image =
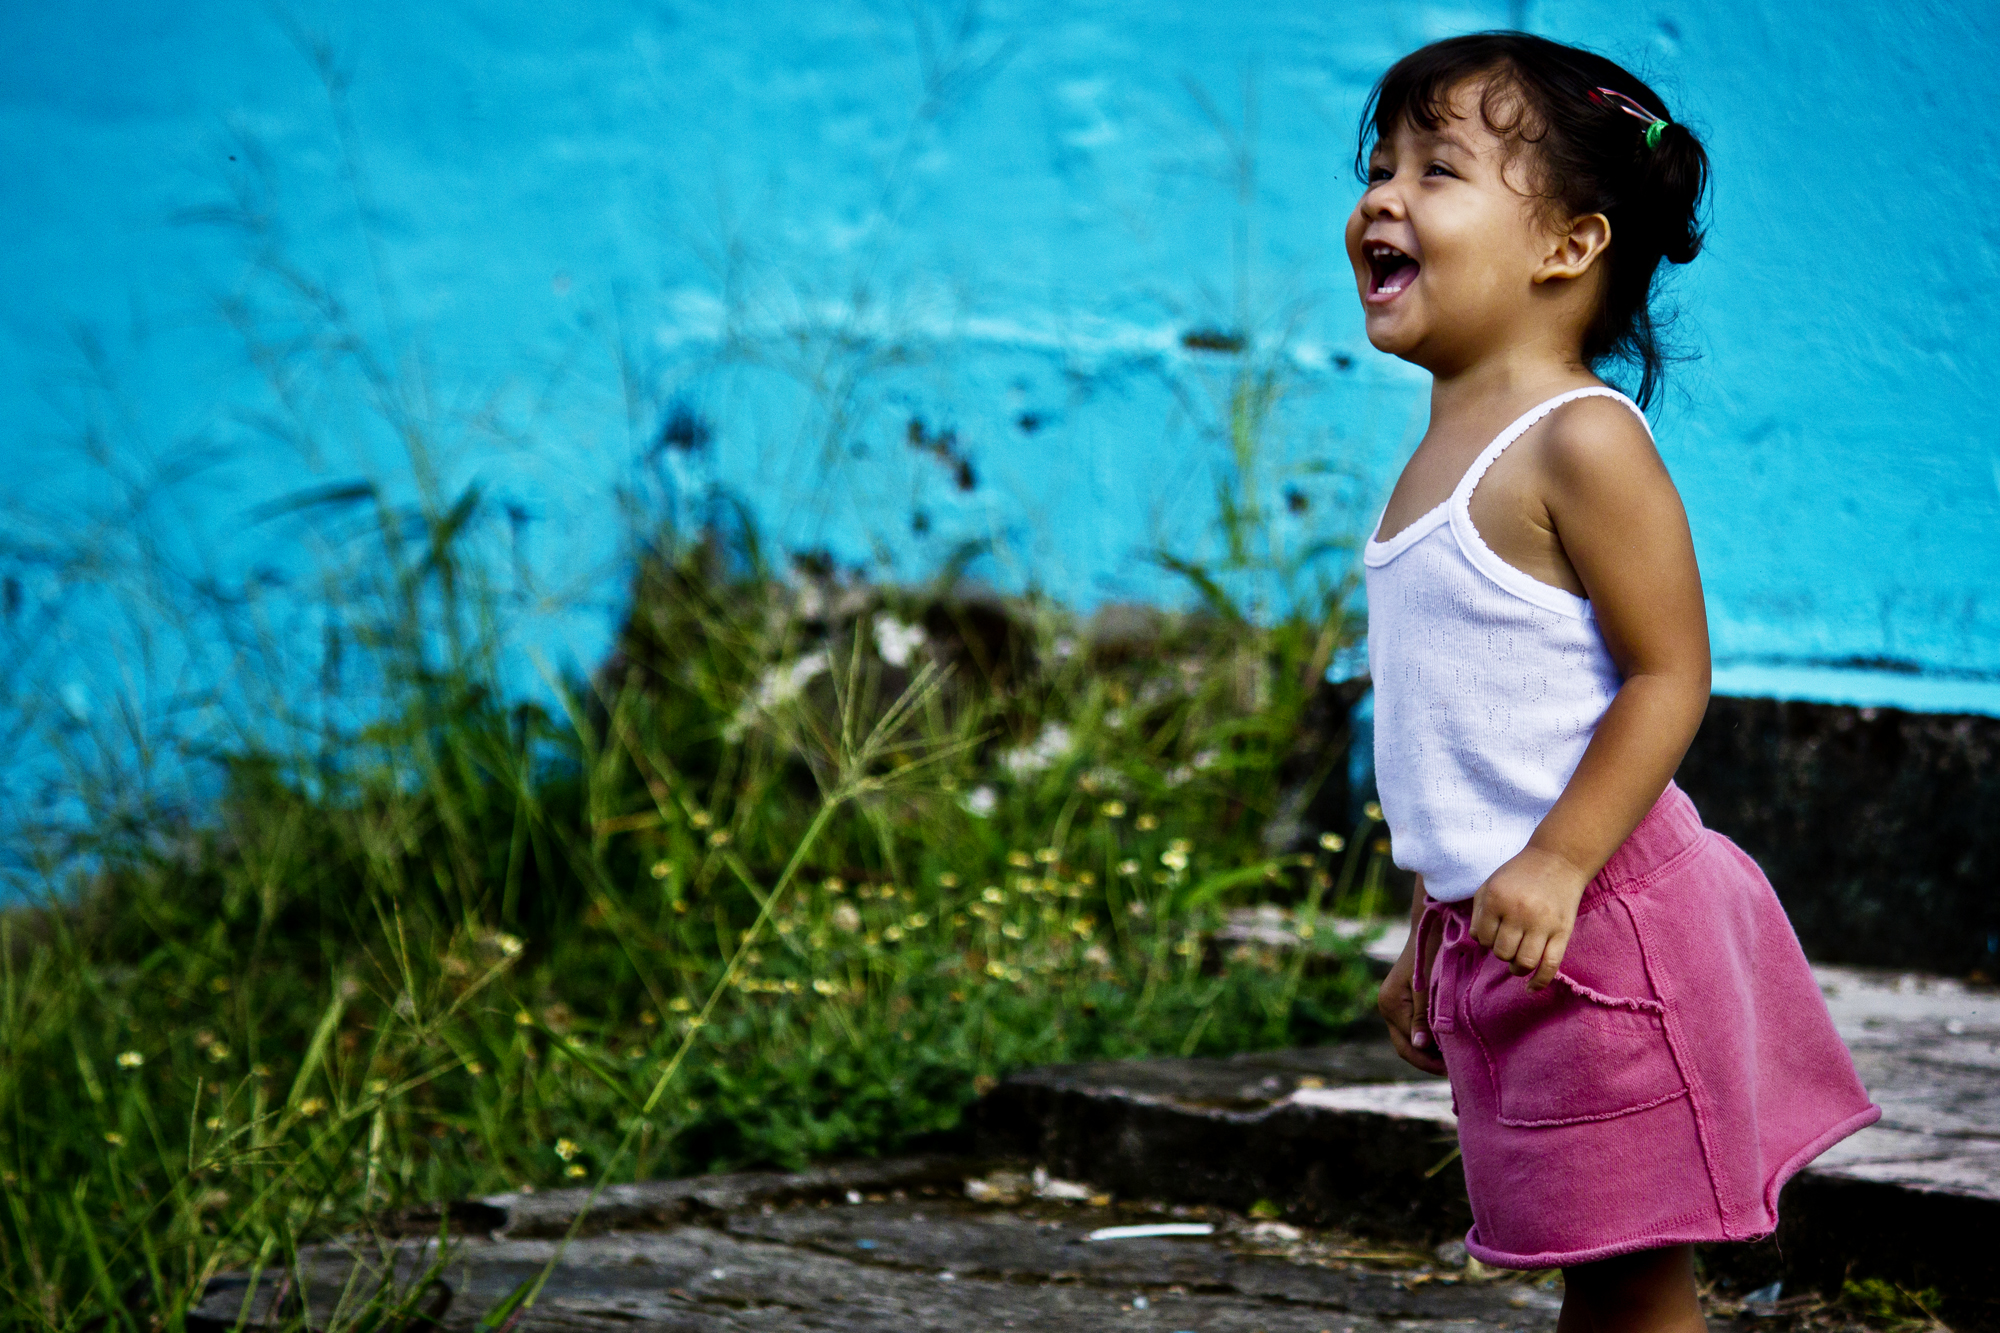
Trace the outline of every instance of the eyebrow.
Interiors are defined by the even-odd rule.
[[[1435,130],[1429,130],[1411,123],[1409,128],[1414,137],[1421,142],[1429,144],[1441,144],[1457,150],[1468,157],[1478,158],[1478,152],[1457,135],[1441,127]],[[1370,151],[1370,161],[1378,154],[1389,150],[1387,138],[1378,138]]]

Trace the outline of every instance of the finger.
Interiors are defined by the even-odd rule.
[[[1543,952],[1541,963],[1530,983],[1530,990],[1541,990],[1555,979],[1565,952],[1568,938],[1564,933],[1551,936]]]
[[[1509,964],[1514,976],[1526,976],[1536,970],[1543,955],[1546,943],[1546,935],[1536,931],[1525,931]]]
[[[1474,897],[1474,904],[1469,925],[1470,933],[1482,946],[1491,947],[1499,921],[1487,906],[1483,889]]]
[[[1502,922],[1496,931],[1492,946],[1492,951],[1495,957],[1503,961],[1511,962],[1518,951],[1524,932],[1520,926],[1512,922]]]
[[[1392,1028],[1391,1033],[1392,1044],[1400,1058],[1417,1068],[1433,1074],[1445,1074],[1447,1070],[1442,1061],[1433,1054],[1414,1048],[1403,1038],[1401,1033]]]
[[[1421,1048],[1430,1046],[1430,1035],[1427,1029],[1427,996],[1416,987],[1414,976],[1407,994],[1408,1008],[1406,1012],[1406,1023],[1412,1045]]]

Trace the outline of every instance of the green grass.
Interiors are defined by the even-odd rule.
[[[563,682],[550,709],[508,702],[450,559],[458,521],[381,555],[352,638],[386,704],[364,724],[275,725],[212,758],[225,776],[214,808],[178,827],[110,827],[92,843],[93,877],[57,905],[0,916],[0,1321],[25,1328],[170,1327],[206,1276],[227,1266],[285,1266],[298,1246],[410,1205],[526,1185],[590,1183],[888,1151],[952,1127],[989,1081],[1038,1061],[1224,1051],[1314,1041],[1355,1018],[1371,985],[1359,954],[1323,934],[1291,955],[1205,956],[1201,937],[1228,907],[1275,898],[1317,910],[1365,911],[1381,892],[1382,844],[1370,832],[1274,859],[1258,839],[1297,767],[1294,739],[1344,625],[1337,599],[1266,628],[1218,611],[1162,617],[1138,646],[1095,644],[1072,617],[1040,603],[779,579],[708,542],[643,560],[618,652],[593,680]]]

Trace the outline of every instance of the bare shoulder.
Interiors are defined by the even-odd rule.
[[[1563,486],[1591,489],[1606,485],[1659,482],[1672,485],[1650,434],[1640,417],[1625,403],[1602,395],[1573,400],[1552,412],[1536,449],[1552,480]]]

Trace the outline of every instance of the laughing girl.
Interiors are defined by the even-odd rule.
[[[1365,549],[1378,778],[1398,864],[1419,876],[1410,943],[1381,990],[1380,1006],[1403,1058],[1450,1078],[1473,1217],[1467,1251],[1489,1265],[1566,1270],[1561,1333],[1700,1329],[1691,1246],[1769,1235],[1783,1182],[1826,1147],[1876,1119],[1777,899],[1754,862],[1708,829],[1671,779],[1703,716],[1711,678],[1705,609],[1687,518],[1641,411],[1659,387],[1663,364],[1651,303],[1660,267],[1695,259],[1708,164],[1703,147],[1649,86],[1600,56],[1520,33],[1487,33],[1435,43],[1399,61],[1378,83],[1363,124],[1366,189],[1345,230],[1371,344],[1432,373],[1430,422]],[[1629,372],[1635,396],[1608,387],[1598,372]]]

